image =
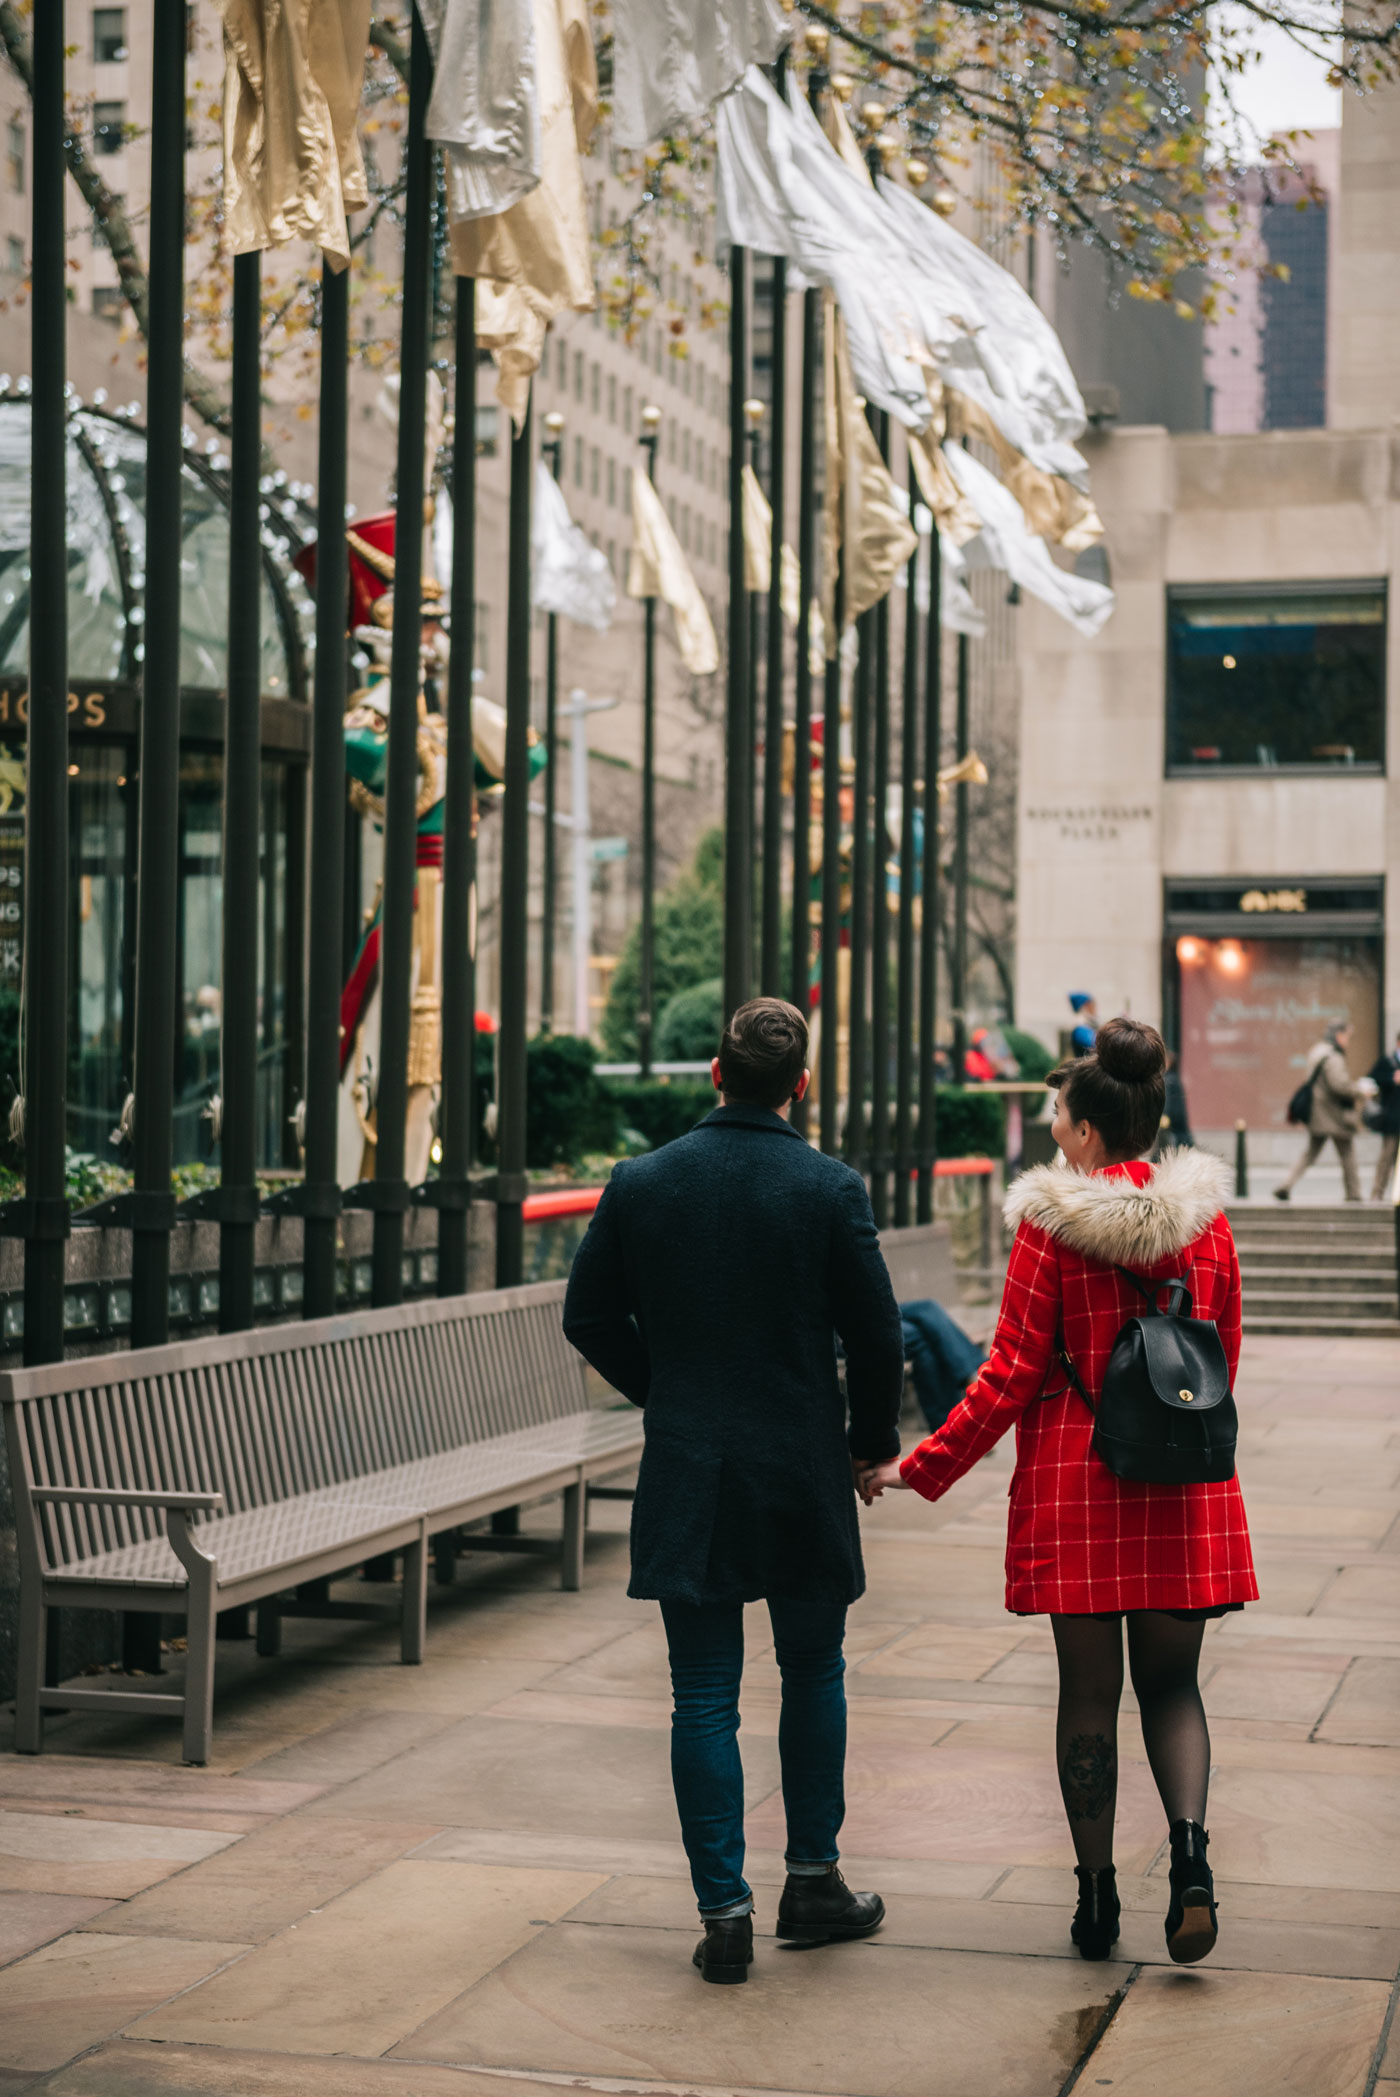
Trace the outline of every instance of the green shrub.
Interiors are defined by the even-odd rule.
[[[1016,1059],[1021,1079],[1030,1082],[1043,1082],[1059,1059],[1034,1035],[1013,1026],[1006,1026],[1001,1029],[1009,1051]]]
[[[942,1158],[986,1156],[998,1159],[1004,1156],[1006,1115],[1003,1096],[972,1086],[962,1088],[940,1086],[937,1091],[935,1137],[936,1154]]]
[[[720,976],[673,994],[662,1012],[657,1028],[654,1054],[659,1061],[693,1061],[712,1058],[717,1053],[723,1022],[723,985]]]
[[[645,1137],[654,1149],[687,1133],[719,1103],[712,1085],[696,1080],[612,1080],[604,1081],[625,1124]]]
[[[536,1170],[578,1161],[586,1152],[613,1152],[621,1137],[622,1115],[616,1098],[595,1074],[596,1050],[590,1041],[571,1035],[537,1035],[527,1046],[526,1148],[528,1165]]]
[[[657,900],[654,923],[652,1013],[662,1014],[677,993],[720,976],[723,962],[723,836],[715,829],[701,839],[693,862]],[[636,1026],[640,970],[640,924],[633,924],[611,978],[602,1025],[603,1042],[611,1060],[630,1060],[639,1053]]]

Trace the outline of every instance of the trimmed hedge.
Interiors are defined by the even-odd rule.
[[[616,1103],[622,1123],[644,1136],[655,1149],[685,1134],[718,1105],[718,1098],[711,1084],[698,1080],[610,1080],[601,1081]]]
[[[961,1087],[939,1086],[936,1097],[935,1148],[939,1158],[983,1156],[999,1159],[1005,1154],[1006,1119],[1004,1097],[975,1086]]]
[[[1006,1026],[1001,1029],[1008,1048],[1017,1061],[1020,1077],[1029,1082],[1042,1082],[1059,1061],[1036,1036],[1014,1026]]]
[[[708,1060],[717,1052],[723,1025],[723,987],[721,978],[716,977],[675,993],[662,1010],[657,1029],[655,1052],[657,1060],[665,1062]]]
[[[585,1153],[615,1153],[621,1142],[623,1116],[615,1096],[594,1071],[598,1053],[590,1040],[570,1035],[538,1035],[527,1044],[526,1164],[533,1169],[576,1163]]]

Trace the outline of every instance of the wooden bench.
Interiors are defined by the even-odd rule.
[[[257,1604],[259,1652],[276,1653],[283,1615],[398,1617],[405,1663],[423,1659],[428,1547],[467,1522],[563,1493],[562,1585],[581,1585],[588,1482],[633,1467],[641,1456],[643,1415],[628,1404],[589,1409],[584,1363],[562,1337],[562,1281],[330,1318],[0,1374],[21,1573],[15,1746],[38,1753],[46,1709],[183,1715],[184,1760],[206,1762],[211,1728],[217,1613]],[[87,1689],[44,1682],[47,1611],[73,1607],[186,1615],[188,1648],[184,1693]],[[402,1604],[331,1601],[323,1583],[373,1556],[403,1552]],[[538,1548],[535,1538],[463,1538],[461,1542]],[[451,1546],[438,1563],[450,1578]]]

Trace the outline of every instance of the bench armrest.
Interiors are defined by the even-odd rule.
[[[155,1508],[188,1512],[202,1511],[215,1512],[224,1507],[224,1496],[218,1491],[143,1490],[91,1487],[46,1486],[32,1488],[29,1495],[32,1502],[78,1504],[114,1507]]]

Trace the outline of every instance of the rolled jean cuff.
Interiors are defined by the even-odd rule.
[[[699,1913],[705,1922],[739,1918],[751,1914],[753,1910],[753,1895],[747,1892],[743,1897],[718,1908],[700,1908]]]
[[[787,1856],[785,1860],[785,1868],[789,1876],[825,1876],[835,1867],[839,1860],[836,1855],[825,1861],[802,1860]]]

